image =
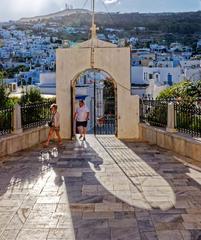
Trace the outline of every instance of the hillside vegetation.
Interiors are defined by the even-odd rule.
[[[196,12],[170,13],[108,13],[96,13],[96,22],[98,26],[105,27],[121,28],[129,30],[135,27],[146,27],[147,30],[152,31],[159,31],[165,33],[177,33],[186,34],[201,33],[201,11]],[[77,10],[66,10],[58,13],[33,18],[21,19],[21,21],[40,21],[38,20],[46,21],[50,20],[60,22],[68,26],[89,26],[91,23],[91,15],[89,11]]]

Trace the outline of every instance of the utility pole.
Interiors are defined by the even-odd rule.
[[[94,57],[95,59],[94,52],[94,42],[97,37],[96,31],[98,30],[98,29],[95,23],[95,0],[92,0],[92,25],[90,31],[91,29],[91,41],[92,39],[91,44],[91,67],[93,70],[95,61]]]
[[[96,27],[95,20],[95,0],[92,0],[92,20],[91,35],[92,39],[96,39],[96,31],[99,29]]]
[[[91,0],[92,6],[92,25],[90,31],[91,29],[91,57],[90,62],[92,70],[93,68],[94,74],[94,82],[93,80],[94,86],[94,133],[96,136],[96,75],[94,67],[95,65],[95,45],[94,43],[97,37],[96,32],[98,29],[95,23],[95,0]]]

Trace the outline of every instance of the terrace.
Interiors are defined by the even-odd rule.
[[[201,235],[200,231],[201,205],[200,201],[201,193],[201,158],[197,159],[183,156],[167,149],[158,147],[159,143],[150,144],[146,141],[151,139],[151,134],[144,134],[146,128],[157,132],[158,137],[161,130],[174,137],[175,133],[166,132],[164,127],[168,127],[168,118],[164,120],[171,111],[172,105],[146,100],[141,107],[141,119],[151,124],[140,123],[141,140],[135,141],[120,141],[115,136],[105,135],[87,135],[87,142],[83,142],[76,139],[69,141],[64,141],[64,148],[59,149],[55,143],[51,143],[50,149],[46,150],[39,144],[32,143],[34,147],[2,157],[0,163],[0,238],[9,240],[42,239],[52,240],[57,239],[87,239],[91,240],[142,239],[179,239],[200,239]],[[11,138],[13,134],[19,143],[23,135],[33,135],[33,131],[47,128],[43,126],[49,118],[48,112],[49,104],[24,106],[14,110],[21,113],[21,125],[24,130],[19,133],[11,134],[11,127],[6,131],[0,141]],[[28,117],[33,110],[38,113],[37,117]],[[8,119],[12,119],[9,114],[13,112],[8,110],[3,114],[8,114]],[[157,115],[149,114],[162,110],[162,114]],[[177,113],[179,108],[173,108]],[[42,133],[46,137],[47,131]]]

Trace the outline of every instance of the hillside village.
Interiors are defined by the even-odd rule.
[[[83,24],[79,26],[72,26],[63,24],[66,18],[70,17],[74,18],[78,13],[80,17],[84,15],[90,16],[90,12],[86,10],[78,10],[68,9],[55,14],[27,19],[25,18],[15,22],[0,23],[0,69],[5,72],[5,82],[10,85],[11,90],[15,92],[19,86],[26,85],[33,85],[39,87],[42,93],[51,94],[55,94],[55,90],[56,78],[55,74],[56,66],[56,48],[66,48],[74,46],[78,43],[88,39],[89,33],[89,29],[87,25]],[[183,38],[178,41],[173,41],[168,43],[167,39],[160,39],[162,34],[155,31],[148,39],[150,32],[146,26],[133,26],[131,30],[120,27],[116,24],[114,28],[109,25],[104,27],[102,24],[98,32],[97,37],[101,40],[110,42],[120,47],[127,46],[131,48],[131,73],[132,71],[131,85],[132,93],[142,96],[150,96],[155,98],[161,90],[175,83],[185,80],[195,81],[201,79],[201,36],[197,33],[195,41],[189,45],[181,43]],[[97,19],[101,18],[97,16]]]

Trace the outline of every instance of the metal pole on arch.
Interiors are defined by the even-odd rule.
[[[95,20],[95,0],[92,0],[92,19],[91,34],[91,66],[92,70],[94,68],[95,60],[95,52],[94,54],[95,49],[93,48],[95,48],[94,44],[96,37],[97,39],[96,31],[99,29],[96,27]]]

